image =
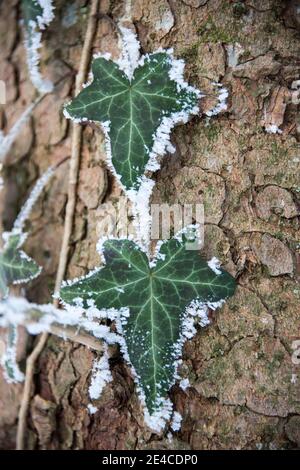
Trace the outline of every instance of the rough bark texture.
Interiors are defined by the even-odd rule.
[[[51,335],[39,361],[28,420],[27,448],[68,449],[210,449],[300,448],[300,367],[291,362],[292,341],[300,337],[300,290],[298,282],[297,251],[299,239],[299,118],[297,105],[292,102],[292,83],[299,78],[299,21],[295,12],[295,2],[263,1],[132,0],[133,19],[144,51],[152,51],[159,46],[170,47],[187,62],[186,75],[189,81],[208,93],[212,93],[211,81],[221,81],[231,91],[228,111],[208,122],[200,116],[174,132],[172,139],[177,149],[174,155],[165,157],[162,170],[156,175],[155,202],[204,202],[206,221],[205,254],[218,256],[228,271],[237,276],[239,286],[235,296],[220,310],[215,313],[210,326],[203,329],[185,346],[183,369],[190,381],[190,386],[185,392],[175,385],[170,396],[184,419],[179,433],[153,435],[144,425],[132,378],[117,351],[112,351],[113,382],[106,387],[95,415],[89,415],[87,390],[94,353],[78,345],[64,342]],[[89,1],[58,1],[55,19],[45,34],[42,55],[43,71],[56,81],[62,79],[54,93],[43,100],[13,147],[4,173],[5,187],[1,194],[3,210],[3,227],[9,228],[32,183],[49,165],[70,154],[70,138],[69,125],[62,115],[61,106],[71,95],[84,37]],[[67,274],[69,279],[83,274],[98,263],[95,245],[101,230],[101,219],[122,194],[105,168],[103,138],[90,127],[85,128],[71,255]],[[67,189],[67,162],[59,170],[35,208],[29,223],[30,233],[26,246],[27,253],[44,267],[43,273],[26,291],[28,298],[37,302],[50,302],[61,243]],[[0,52],[1,79],[5,79],[8,89],[8,104],[1,108],[0,124],[6,131],[36,94],[28,79],[19,20],[18,1],[1,1]],[[0,373],[0,448],[14,448],[18,408],[23,385],[7,385]],[[117,38],[111,19],[118,20],[125,2],[102,0],[94,51],[118,53]],[[18,357],[23,362],[34,341],[23,334]],[[264,128],[271,124],[281,126],[282,134],[267,134]],[[203,106],[208,109],[214,102],[208,96]]]

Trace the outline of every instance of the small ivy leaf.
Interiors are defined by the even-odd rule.
[[[38,28],[43,31],[50,23],[54,17],[54,8],[52,0],[22,0],[21,6],[22,10],[22,16],[25,26],[26,30],[29,32],[31,28]]]
[[[54,18],[52,0],[22,0],[21,6],[22,8],[22,16],[25,28],[25,45],[27,53],[27,59],[28,67],[32,83],[40,93],[50,93],[53,89],[53,85],[51,81],[43,78],[40,73],[39,68],[39,63],[40,59],[39,50],[41,47],[41,41],[42,35],[41,30],[44,30]]]
[[[41,271],[40,267],[20,249],[26,239],[26,235],[23,231],[26,221],[29,216],[33,206],[36,202],[42,191],[54,173],[56,167],[50,167],[36,182],[29,196],[17,217],[14,223],[12,230],[2,235],[4,242],[4,247],[0,254],[0,298],[7,297],[9,290],[8,288],[10,284],[25,283],[38,276]]]
[[[26,283],[35,278],[40,274],[41,268],[30,258],[23,252],[20,248],[24,242],[25,238],[24,234],[20,233],[10,233],[6,235],[6,241],[3,249],[0,253],[0,295],[2,299],[8,295],[9,285],[13,284]]]
[[[206,306],[217,307],[228,297],[234,294],[235,282],[231,275],[220,269],[211,269],[206,261],[200,257],[198,251],[186,250],[185,235],[181,240],[175,237],[163,243],[154,262],[149,263],[147,256],[133,241],[126,239],[114,239],[106,241],[103,245],[103,251],[105,266],[85,277],[72,283],[65,283],[60,292],[61,301],[70,305],[79,305],[87,309],[92,305],[98,309],[111,308],[119,309],[128,307],[131,315],[127,318],[121,316],[118,329],[122,323],[122,330],[127,346],[127,353],[136,373],[148,411],[153,415],[158,411],[175,379],[178,360],[181,354],[184,338],[192,336],[195,316],[203,314]]]
[[[1,359],[1,364],[4,370],[4,375],[8,383],[16,383],[24,381],[24,374],[20,370],[16,360],[17,352],[18,330],[16,325],[10,324],[8,328],[7,343],[6,350]]]
[[[108,155],[112,168],[125,190],[130,191],[137,191],[142,183],[142,178],[147,170],[153,171],[158,169],[157,157],[162,156],[170,145],[169,137],[172,127],[179,122],[187,122],[189,115],[198,113],[198,101],[200,97],[200,92],[183,81],[183,73],[184,65],[183,61],[174,59],[170,50],[157,52],[143,56],[137,61],[135,52],[139,50],[139,45],[134,34],[129,30],[122,28],[123,34],[129,40],[124,45],[123,58],[116,63],[105,56],[95,58],[92,64],[92,71],[93,79],[65,109],[65,116],[77,122],[86,121],[100,122],[106,134]]]
[[[30,22],[36,22],[39,17],[40,19],[43,15],[43,11],[41,6],[38,1],[34,0],[23,0],[22,3],[22,14],[25,25],[27,30],[29,30],[30,24]]]

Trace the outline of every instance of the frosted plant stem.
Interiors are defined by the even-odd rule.
[[[22,232],[26,221],[33,207],[40,195],[42,191],[50,179],[54,175],[55,168],[51,166],[38,180],[35,185],[30,195],[15,221],[13,227],[13,231],[17,231]]]
[[[74,122],[73,127],[72,146],[69,175],[68,198],[63,237],[55,286],[55,293],[59,290],[62,281],[64,277],[67,265],[70,238],[72,230],[75,209],[77,184],[81,146],[82,134],[82,127]],[[44,347],[48,338],[48,333],[43,333],[40,337],[34,349],[28,358],[26,364],[26,372],[23,396],[20,408],[17,435],[17,450],[21,450],[25,448],[25,438],[26,424],[31,394],[35,363]],[[82,52],[80,65],[75,84],[75,94],[77,95],[80,91],[82,86],[85,81],[90,60],[93,39],[96,31],[99,0],[92,0],[87,29]],[[55,299],[53,303],[58,307],[58,299]]]
[[[24,226],[26,221],[30,215],[32,209],[39,197],[41,193],[51,178],[54,174],[56,169],[68,159],[69,157],[64,158],[55,165],[49,167],[47,171],[38,179],[33,188],[28,198],[16,219],[13,226],[12,232],[23,232]]]
[[[60,337],[77,343],[87,347],[90,349],[103,353],[103,343],[99,341],[99,339],[92,336],[92,335],[81,332],[82,333],[78,333],[78,328],[67,326],[62,327],[61,325],[56,325],[54,324],[50,326],[50,333]]]
[[[36,106],[37,106],[46,95],[47,94],[43,94],[34,101],[21,115],[17,120],[8,133],[4,136],[1,130],[0,133],[0,162],[4,162],[14,142],[20,133],[23,127],[27,122]]]

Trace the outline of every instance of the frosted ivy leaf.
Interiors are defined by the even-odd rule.
[[[152,415],[159,411],[160,407],[175,379],[176,373],[176,362],[180,356],[184,338],[191,337],[194,332],[193,323],[197,313],[207,305],[215,307],[235,292],[235,280],[223,270],[212,270],[198,252],[186,249],[184,236],[182,240],[175,237],[162,244],[155,262],[150,264],[146,254],[132,241],[125,239],[121,240],[115,239],[106,241],[103,246],[105,266],[84,278],[64,285],[60,292],[60,296],[63,302],[70,305],[77,305],[79,301],[82,308],[88,308],[91,303],[100,310],[107,308],[121,309],[128,306],[130,314],[127,318],[120,318],[118,327],[123,335],[127,346],[126,353],[136,373],[148,411]]]
[[[0,253],[0,297],[3,298],[8,295],[9,286],[13,284],[26,283],[38,276],[40,274],[41,268],[30,258],[23,252],[20,248],[24,241],[24,234],[9,234],[3,249]]]
[[[183,81],[183,73],[184,65],[183,61],[174,59],[170,50],[156,52],[139,58],[139,45],[133,33],[129,30],[122,28],[124,39],[123,57],[117,62],[109,60],[107,56],[95,58],[92,64],[92,71],[93,79],[65,109],[65,116],[77,121],[90,121],[102,123],[107,139],[108,157],[115,173],[123,186],[127,191],[138,190],[142,182],[142,178],[147,170],[153,171],[158,169],[157,156],[165,154],[166,148],[170,147],[169,135],[172,128],[177,122],[186,122],[189,116],[198,112],[198,103],[200,92]]]
[[[41,30],[44,30],[50,23],[54,17],[53,11],[54,9],[52,0],[22,0],[21,7],[22,5],[22,16],[25,28],[25,45],[27,52],[27,59],[28,67],[32,83],[40,93],[47,93],[52,91],[53,87],[52,82],[42,77],[39,70],[39,65],[40,57],[39,50],[41,47],[41,41],[42,35]]]
[[[9,325],[7,339],[7,343],[6,350],[1,359],[1,364],[4,370],[4,375],[8,383],[16,383],[24,381],[24,374],[20,370],[18,366],[16,357],[17,353],[16,348],[17,348],[18,332],[18,328],[14,325]]]
[[[37,18],[41,18],[43,15],[43,11],[41,6],[37,0],[22,0],[22,10],[23,18],[26,28],[28,29],[30,25],[30,22],[34,21],[35,23],[37,20]]]

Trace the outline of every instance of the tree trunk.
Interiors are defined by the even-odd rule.
[[[28,418],[27,449],[216,449],[297,448],[300,444],[300,367],[292,357],[294,340],[300,339],[299,297],[297,251],[299,239],[299,121],[297,91],[293,82],[299,79],[299,16],[296,12],[296,2],[202,0],[132,0],[132,17],[143,51],[150,52],[160,47],[173,47],[176,55],[185,59],[187,80],[207,94],[202,111],[214,105],[212,81],[221,82],[229,89],[228,110],[210,120],[200,115],[171,134],[177,153],[165,156],[161,172],[157,173],[153,202],[205,202],[205,256],[218,256],[226,269],[238,278],[237,292],[227,304],[213,314],[211,323],[185,345],[183,369],[191,384],[185,391],[175,385],[169,393],[176,409],[183,417],[181,430],[175,433],[169,429],[157,436],[144,426],[142,413],[130,372],[116,348],[111,357],[113,380],[96,403],[98,411],[90,415],[88,389],[92,362],[97,355],[85,347],[50,336],[38,361]],[[43,36],[42,69],[57,85],[54,93],[43,99],[13,146],[3,172],[4,188],[1,193],[3,229],[9,229],[32,184],[49,166],[70,155],[70,126],[62,114],[62,106],[72,95],[75,74],[78,69],[90,2],[81,0],[70,2],[57,0],[55,18]],[[122,195],[115,181],[105,167],[105,152],[103,136],[87,125],[84,130],[75,219],[67,275],[69,279],[82,275],[101,262],[96,252],[96,242],[101,233],[101,219]],[[66,162],[58,170],[35,207],[30,220],[26,252],[44,268],[42,274],[23,291],[29,299],[40,304],[51,301],[62,238],[68,183]],[[20,8],[16,1],[0,1],[0,78],[7,84],[7,104],[0,108],[0,124],[5,132],[36,95],[28,76],[20,23]],[[19,405],[23,385],[7,385],[0,372],[0,448],[14,448]],[[118,54],[118,39],[114,24],[124,12],[125,1],[102,0],[93,50]],[[36,341],[23,332],[18,354],[22,364]]]

